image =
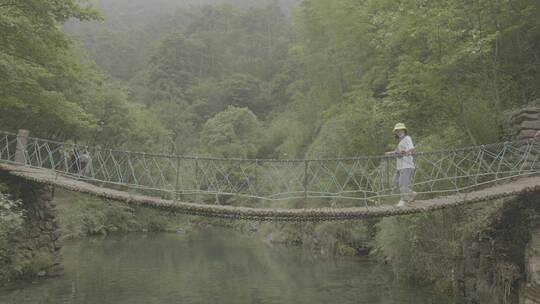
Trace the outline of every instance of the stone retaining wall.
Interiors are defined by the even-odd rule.
[[[540,129],[540,107],[527,107],[515,113],[511,118],[511,123],[513,131],[513,135],[515,139],[520,140],[529,139],[534,138],[534,136]]]
[[[540,226],[537,226],[531,229],[531,238],[527,247],[525,259],[527,273],[525,282],[521,285],[520,300],[520,304],[535,304],[540,303]]]
[[[25,219],[23,227],[23,232],[13,240],[18,252],[28,260],[39,259],[43,264],[41,269],[37,269],[35,275],[42,276],[51,276],[63,274],[63,269],[61,251],[61,236],[55,203],[53,202],[54,190],[54,186],[41,184],[20,178],[4,173],[0,173],[0,181],[8,186],[11,196],[15,199],[21,200],[25,213]]]

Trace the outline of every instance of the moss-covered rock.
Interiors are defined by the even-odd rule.
[[[540,207],[537,203],[540,195],[523,196],[466,207],[426,214],[383,219],[377,226],[378,230],[375,240],[375,248],[371,253],[391,265],[398,277],[431,284],[441,291],[454,296],[459,303],[518,303],[519,286],[525,275],[525,251],[531,235],[531,227],[539,224]]]

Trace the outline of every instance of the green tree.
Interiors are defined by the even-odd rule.
[[[257,118],[249,109],[243,108],[238,108],[230,106],[227,110],[219,113],[214,117],[207,121],[201,133],[201,140],[206,152],[210,154],[224,157],[245,158],[255,158],[260,147],[262,132],[261,125]]]
[[[539,4],[535,1],[477,1],[473,2],[453,1],[341,1],[305,0],[295,15],[295,28],[300,37],[290,51],[299,75],[289,86],[293,102],[290,109],[308,130],[305,136],[318,147],[326,146],[336,138],[324,135],[327,122],[339,120],[347,112],[361,112],[373,107],[388,130],[397,121],[406,121],[417,137],[424,140],[422,145],[431,147],[435,144],[466,145],[502,140],[506,112],[538,98],[538,88],[533,83],[538,81],[538,36]],[[358,132],[349,134],[356,142],[355,150],[361,153],[366,144]],[[436,137],[452,137],[442,141]],[[299,150],[314,151],[316,147]]]
[[[0,1],[0,29],[3,34],[0,38],[0,78],[4,84],[0,89],[1,128],[11,130],[29,127],[33,135],[64,140],[69,139],[79,142],[104,145],[109,147],[136,146],[151,149],[147,144],[163,141],[166,134],[156,119],[146,110],[129,102],[121,87],[111,84],[106,84],[106,80],[74,45],[73,41],[60,31],[60,25],[72,18],[83,21],[100,19],[98,13],[83,1]]]
[[[263,94],[263,90],[261,81],[252,76],[244,74],[235,74],[223,80],[222,84],[224,92],[223,98],[226,104],[238,107],[246,107],[258,115],[262,114],[268,111],[267,104]]]
[[[60,30],[58,25],[71,18],[86,20],[99,18],[96,11],[78,1],[56,1],[40,0],[12,1],[0,1],[0,30],[2,34],[0,38],[0,78],[3,84],[0,90],[0,108],[2,112],[1,127],[11,129],[33,126],[37,134],[61,132],[61,129],[69,129],[68,133],[78,132],[92,127],[95,122],[85,111],[77,99],[86,80],[81,77],[78,72],[87,68],[85,64],[79,62],[77,56],[70,47],[70,41]]]

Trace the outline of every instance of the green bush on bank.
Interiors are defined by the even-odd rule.
[[[523,266],[524,251],[530,234],[529,228],[539,224],[540,209],[533,199],[520,199],[509,202],[499,200],[479,205],[440,211],[424,214],[384,218],[376,226],[377,232],[373,242],[372,255],[391,265],[397,277],[422,283],[433,284],[439,291],[452,293],[457,297],[473,297],[470,301],[474,302],[481,291],[477,290],[478,286],[491,286],[484,293],[493,294],[496,299],[500,290],[510,290],[515,293],[514,285],[520,276],[516,274],[524,272]]]
[[[39,273],[50,267],[53,263],[53,257],[48,253],[37,251],[30,253],[24,249],[18,248],[13,250],[13,253],[10,257],[9,263],[5,264],[5,272],[0,279],[0,282],[7,282],[18,279],[29,279],[34,278],[39,275]]]
[[[174,231],[185,227],[188,223],[187,218],[172,214],[168,214],[163,211],[139,207],[132,207],[118,202],[102,200],[81,195],[75,195],[66,203],[58,204],[58,214],[64,239],[73,239],[93,235],[105,235],[113,233],[146,232]]]
[[[464,250],[463,245],[466,239],[472,236],[474,231],[468,230],[465,224],[469,221],[476,223],[475,228],[479,231],[486,229],[487,221],[480,223],[480,219],[490,214],[490,210],[479,210],[483,214],[477,218],[468,218],[464,211],[460,209],[439,212],[405,216],[384,218],[377,225],[377,232],[374,242],[374,247],[371,254],[385,262],[390,264],[396,276],[401,279],[414,281],[422,283],[434,284],[439,291],[451,292],[456,285],[461,275]]]
[[[333,222],[321,223],[264,223],[259,226],[257,230],[258,236],[269,243],[292,245],[301,246],[307,250],[325,255],[348,256],[360,255],[366,252],[369,244],[369,224],[365,222],[355,222],[340,223]]]
[[[20,235],[23,229],[24,219],[24,215],[20,201],[13,200],[6,194],[0,192],[0,282],[6,282],[29,273],[34,273],[33,269],[39,269],[42,264],[39,259],[30,259],[24,255],[14,244],[14,240]]]

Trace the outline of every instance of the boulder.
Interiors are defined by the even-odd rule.
[[[532,107],[528,107],[521,110],[521,112],[526,113],[540,113],[540,107],[538,106],[530,106]]]
[[[537,227],[531,231],[531,238],[525,252],[525,260],[526,280],[520,285],[520,304],[533,304],[538,303],[538,299],[540,299],[540,227]]]
[[[51,239],[54,241],[56,241],[60,239],[61,235],[61,230],[59,229],[57,229],[51,233]]]
[[[45,234],[44,234],[40,236],[39,235],[38,242],[38,248],[43,248],[48,246],[52,241],[50,236]]]
[[[540,130],[540,120],[532,120],[528,121],[524,121],[520,124],[519,128],[522,129],[529,129]]]
[[[50,276],[59,276],[63,274],[64,270],[64,268],[62,264],[55,264],[47,271],[47,275]]]
[[[535,133],[536,135],[537,130],[531,129],[521,129],[517,135],[517,140],[521,140],[534,138]]]
[[[540,113],[534,113],[536,114],[528,113],[518,113],[511,118],[511,123],[514,125],[518,125],[525,121],[532,120],[540,120]]]

